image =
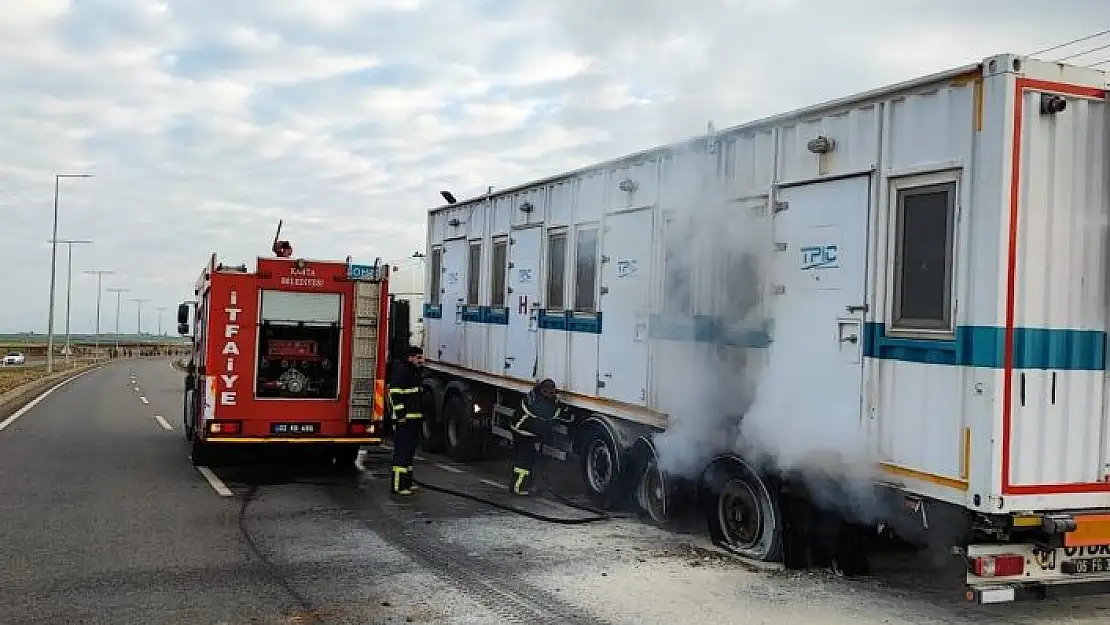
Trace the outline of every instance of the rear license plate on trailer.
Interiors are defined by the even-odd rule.
[[[1065,574],[1074,575],[1110,573],[1110,556],[1104,556],[1093,558],[1082,558],[1064,561],[1061,565],[1061,569]]]
[[[271,426],[271,434],[294,435],[317,434],[319,429],[318,424],[314,423],[273,423]]]

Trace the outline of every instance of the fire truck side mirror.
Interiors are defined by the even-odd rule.
[[[189,304],[183,303],[178,306],[177,316],[178,334],[181,335],[189,335]]]

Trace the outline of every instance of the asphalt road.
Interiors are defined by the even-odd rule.
[[[363,470],[345,476],[296,466],[285,457],[255,457],[201,472],[191,465],[180,425],[181,374],[162,359],[110,364],[65,384],[13,421],[0,422],[0,623],[210,624],[375,623],[630,625],[811,622],[829,625],[979,623],[1005,624],[1102,623],[1110,606],[1110,596],[981,609],[962,604],[958,576],[908,568],[886,571],[875,580],[841,580],[825,573],[785,574],[755,571],[697,548],[703,531],[685,535],[649,527],[632,518],[587,525],[551,525],[504,512],[489,505],[433,492],[395,501],[388,493],[388,450],[370,450],[359,459]],[[517,501],[506,493],[507,469],[498,462],[464,466],[421,454],[416,466],[421,479],[561,519],[581,518],[584,513],[544,499]]]
[[[433,519],[490,514],[486,505],[441,496],[435,505],[392,501],[386,492],[387,450],[368,454],[364,472],[348,477],[259,458],[218,468],[207,477],[190,464],[180,425],[180,375],[163,360],[113,364],[72,380],[0,431],[0,546],[0,623],[303,623],[310,622],[601,623],[547,593],[517,582],[502,565],[463,570],[420,529]],[[536,502],[537,511],[558,512],[560,507]],[[454,473],[440,469],[440,482],[449,485]],[[487,493],[498,497],[496,483],[487,479]]]

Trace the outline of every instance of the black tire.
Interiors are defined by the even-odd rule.
[[[736,554],[756,561],[777,562],[782,560],[783,546],[783,517],[777,492],[763,475],[738,458],[728,457],[712,463],[703,476],[704,507],[714,543]]]
[[[361,447],[356,444],[337,444],[332,447],[331,458],[334,462],[334,470],[339,473],[352,473],[357,472],[358,468],[355,463]]]
[[[637,507],[645,518],[651,523],[658,526],[665,526],[671,521],[670,504],[671,487],[665,473],[659,468],[657,459],[652,454],[644,465],[639,474],[635,495]]]
[[[580,451],[580,466],[581,478],[588,498],[593,505],[599,507],[609,507],[615,505],[620,477],[620,460],[618,447],[608,432],[602,427],[590,427],[583,435]]]
[[[183,401],[183,418],[182,416],[184,434],[187,441],[193,441],[196,435],[195,426],[195,403],[196,391],[190,388],[185,390]]]
[[[215,455],[212,449],[212,445],[203,441],[199,437],[195,437],[192,441],[190,457],[193,466],[211,466]]]
[[[444,420],[440,416],[439,412],[436,408],[435,394],[432,389],[425,387],[422,410],[424,416],[422,420],[421,448],[430,453],[443,453],[446,448]]]
[[[463,393],[451,393],[445,403],[443,413],[443,430],[446,453],[454,460],[461,462],[474,461],[481,457],[482,445],[482,437],[481,432],[470,417],[470,407],[472,403]]]

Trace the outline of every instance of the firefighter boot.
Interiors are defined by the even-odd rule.
[[[415,483],[415,478],[413,466],[409,466],[407,469],[409,485],[409,490],[412,492],[416,492],[420,490],[420,486]]]
[[[522,496],[526,496],[530,494],[528,488],[531,484],[530,478],[531,474],[530,470],[518,467],[514,467],[514,479],[512,487],[513,494]]]
[[[406,467],[394,466],[392,468],[393,477],[391,487],[391,493],[399,495],[412,495],[411,475]]]

